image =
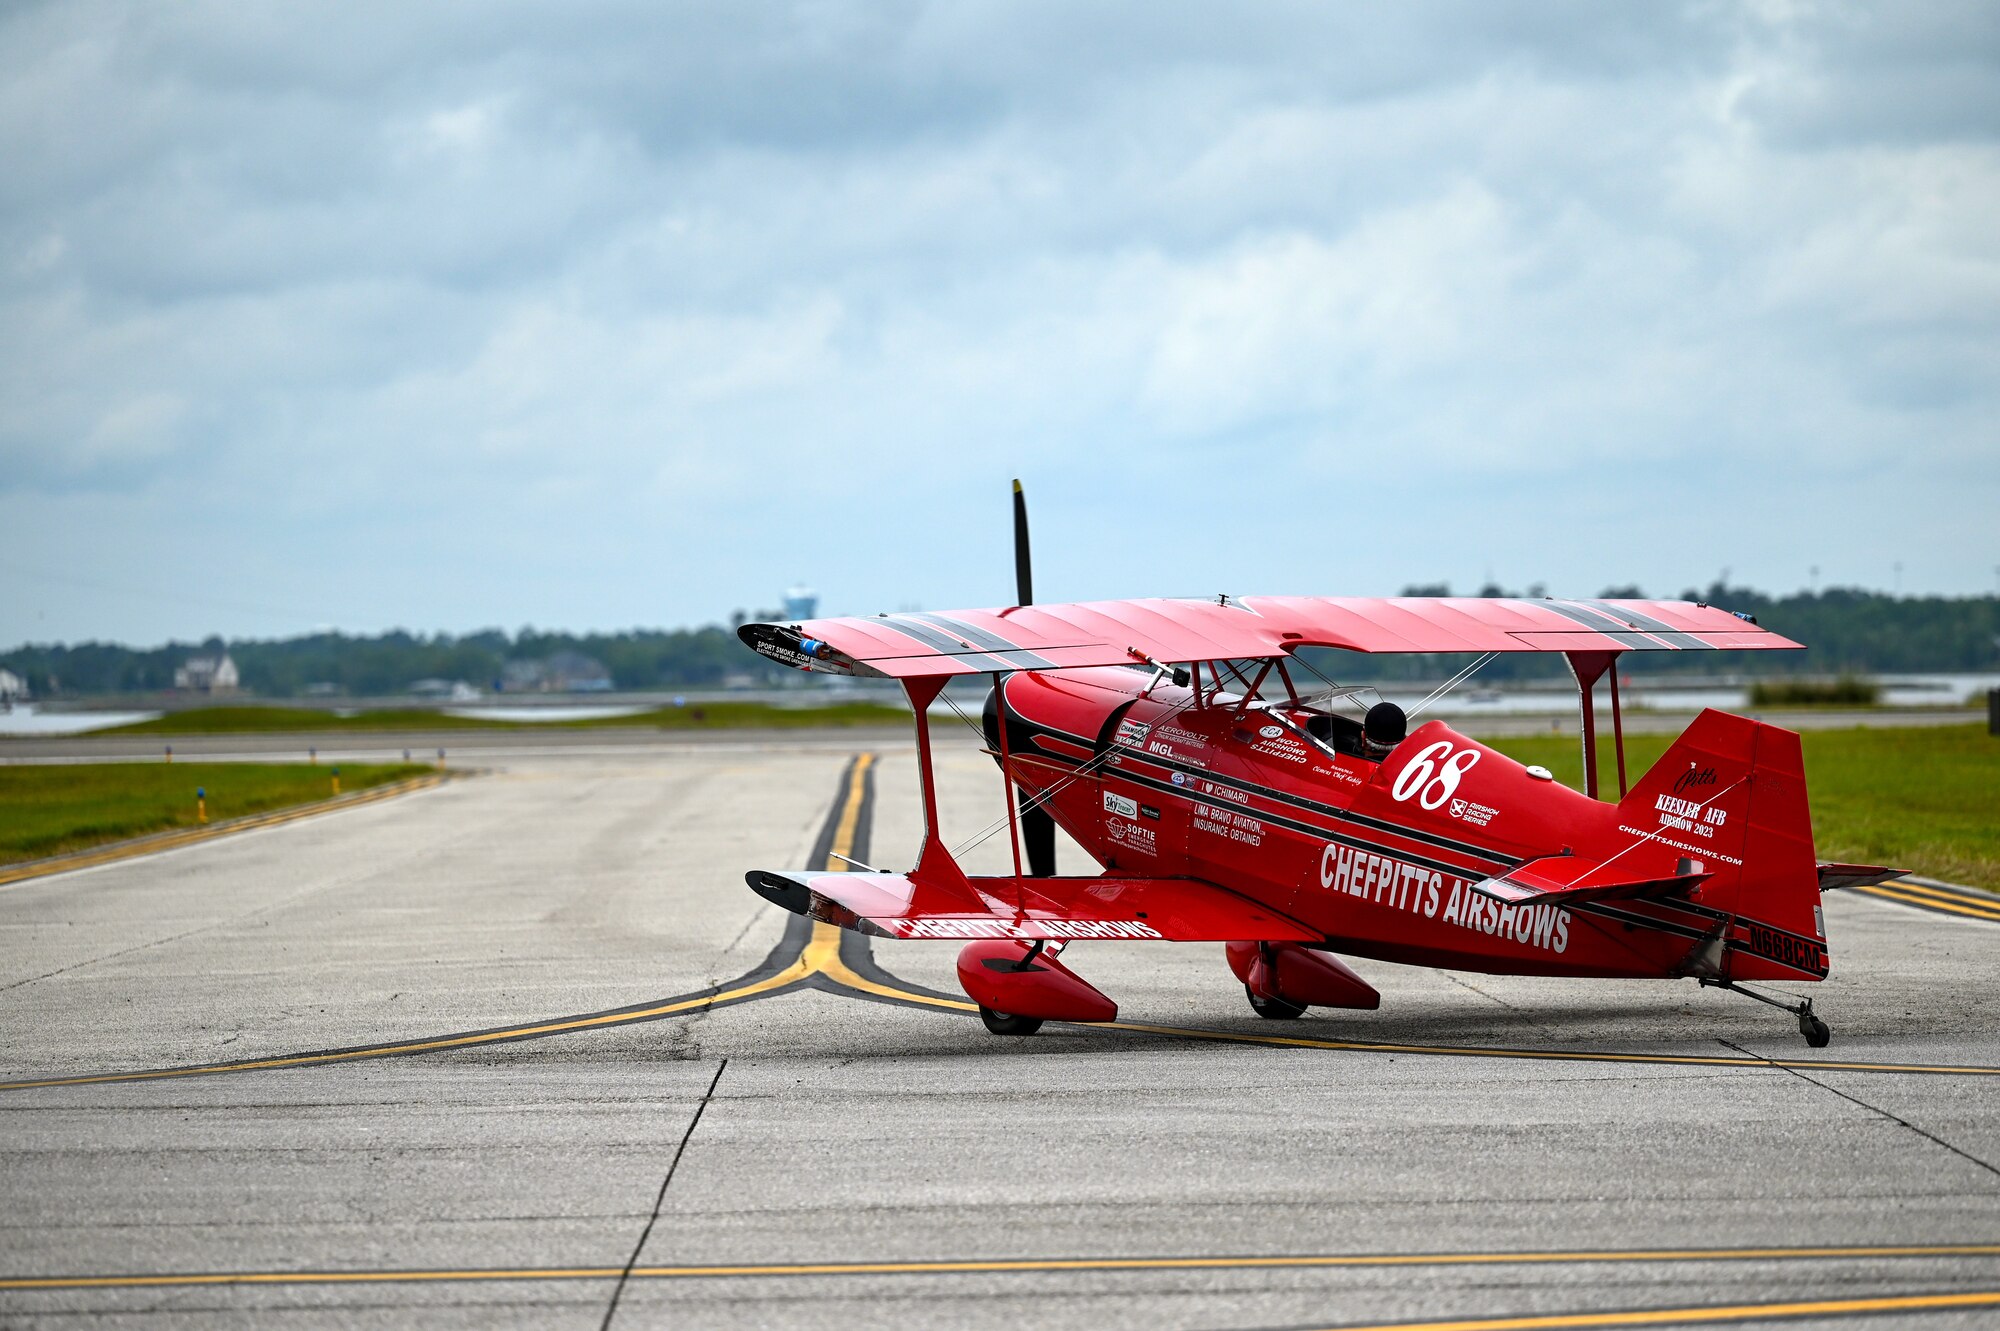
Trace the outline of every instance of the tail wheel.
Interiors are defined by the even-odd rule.
[[[997,1035],[1027,1036],[1037,1032],[1043,1024],[1043,1019],[1003,1013],[981,1005],[979,1009],[980,1016],[988,1031]]]
[[[1262,997],[1246,985],[1245,990],[1251,1008],[1260,1017],[1271,1020],[1292,1020],[1301,1017],[1307,1010],[1307,1005],[1292,1003],[1277,997]]]

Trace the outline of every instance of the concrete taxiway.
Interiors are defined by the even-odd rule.
[[[1809,1051],[1783,1013],[1690,986],[1510,979],[1356,962],[1383,993],[1382,1009],[1270,1024],[1250,1014],[1216,947],[1079,943],[1067,959],[1122,1004],[1116,1028],[1051,1025],[1029,1040],[987,1036],[952,982],[953,944],[869,942],[782,915],[743,887],[742,870],[855,858],[907,864],[920,834],[913,753],[900,735],[492,746],[466,758],[480,773],[400,797],[0,890],[0,1326],[1036,1326],[1185,1327],[1706,1325],[1747,1319],[1975,1327],[2000,1321],[2000,926],[1977,899],[1829,897],[1834,977],[1815,992],[1835,1043]],[[989,873],[1008,864],[998,775],[962,733],[940,750],[943,820],[953,845],[1001,823],[966,859]]]

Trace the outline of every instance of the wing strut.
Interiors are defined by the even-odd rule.
[[[1009,727],[1003,691],[1003,676],[996,672],[992,677],[996,700],[996,713],[1003,789],[1006,799],[1010,838],[1014,868],[1016,878],[1024,877],[1014,786],[1011,771],[1011,758],[1008,736]]]
[[[1619,653],[1610,651],[1567,651],[1564,656],[1578,684],[1581,710],[1581,733],[1584,776],[1584,793],[1591,799],[1599,799],[1599,782],[1596,758],[1596,733],[1594,703],[1594,688],[1598,680],[1614,665]],[[1622,737],[1622,720],[1619,710],[1616,675],[1614,671],[1611,685],[1612,695],[1614,744],[1617,750],[1617,761],[1621,799],[1627,788]]]
[[[925,819],[925,834],[917,864],[910,877],[961,888],[970,896],[972,890],[962,871],[941,839],[928,720],[929,707],[943,690],[948,675],[905,677],[902,682],[914,712],[922,802]]]

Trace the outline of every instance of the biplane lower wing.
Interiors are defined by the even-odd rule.
[[[1322,937],[1298,922],[1206,881],[1190,878],[1091,877],[976,877],[965,880],[971,891],[898,873],[752,870],[745,879],[758,894],[792,912],[865,933],[894,938],[1060,940],[1149,940],[1187,942],[1319,942]]]

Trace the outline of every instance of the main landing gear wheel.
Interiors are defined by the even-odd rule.
[[[1830,1029],[1826,1023],[1811,1012],[1809,1009],[1799,1014],[1799,1028],[1808,1045],[1813,1048],[1825,1048],[1830,1042]]]
[[[1002,1013],[982,1005],[979,1009],[980,1016],[987,1029],[993,1034],[1023,1036],[1032,1035],[1043,1026],[1043,1019]]]
[[[1292,1003],[1277,997],[1262,997],[1246,985],[1245,992],[1252,1010],[1260,1017],[1271,1020],[1292,1020],[1300,1017],[1307,1011],[1307,1005]]]

